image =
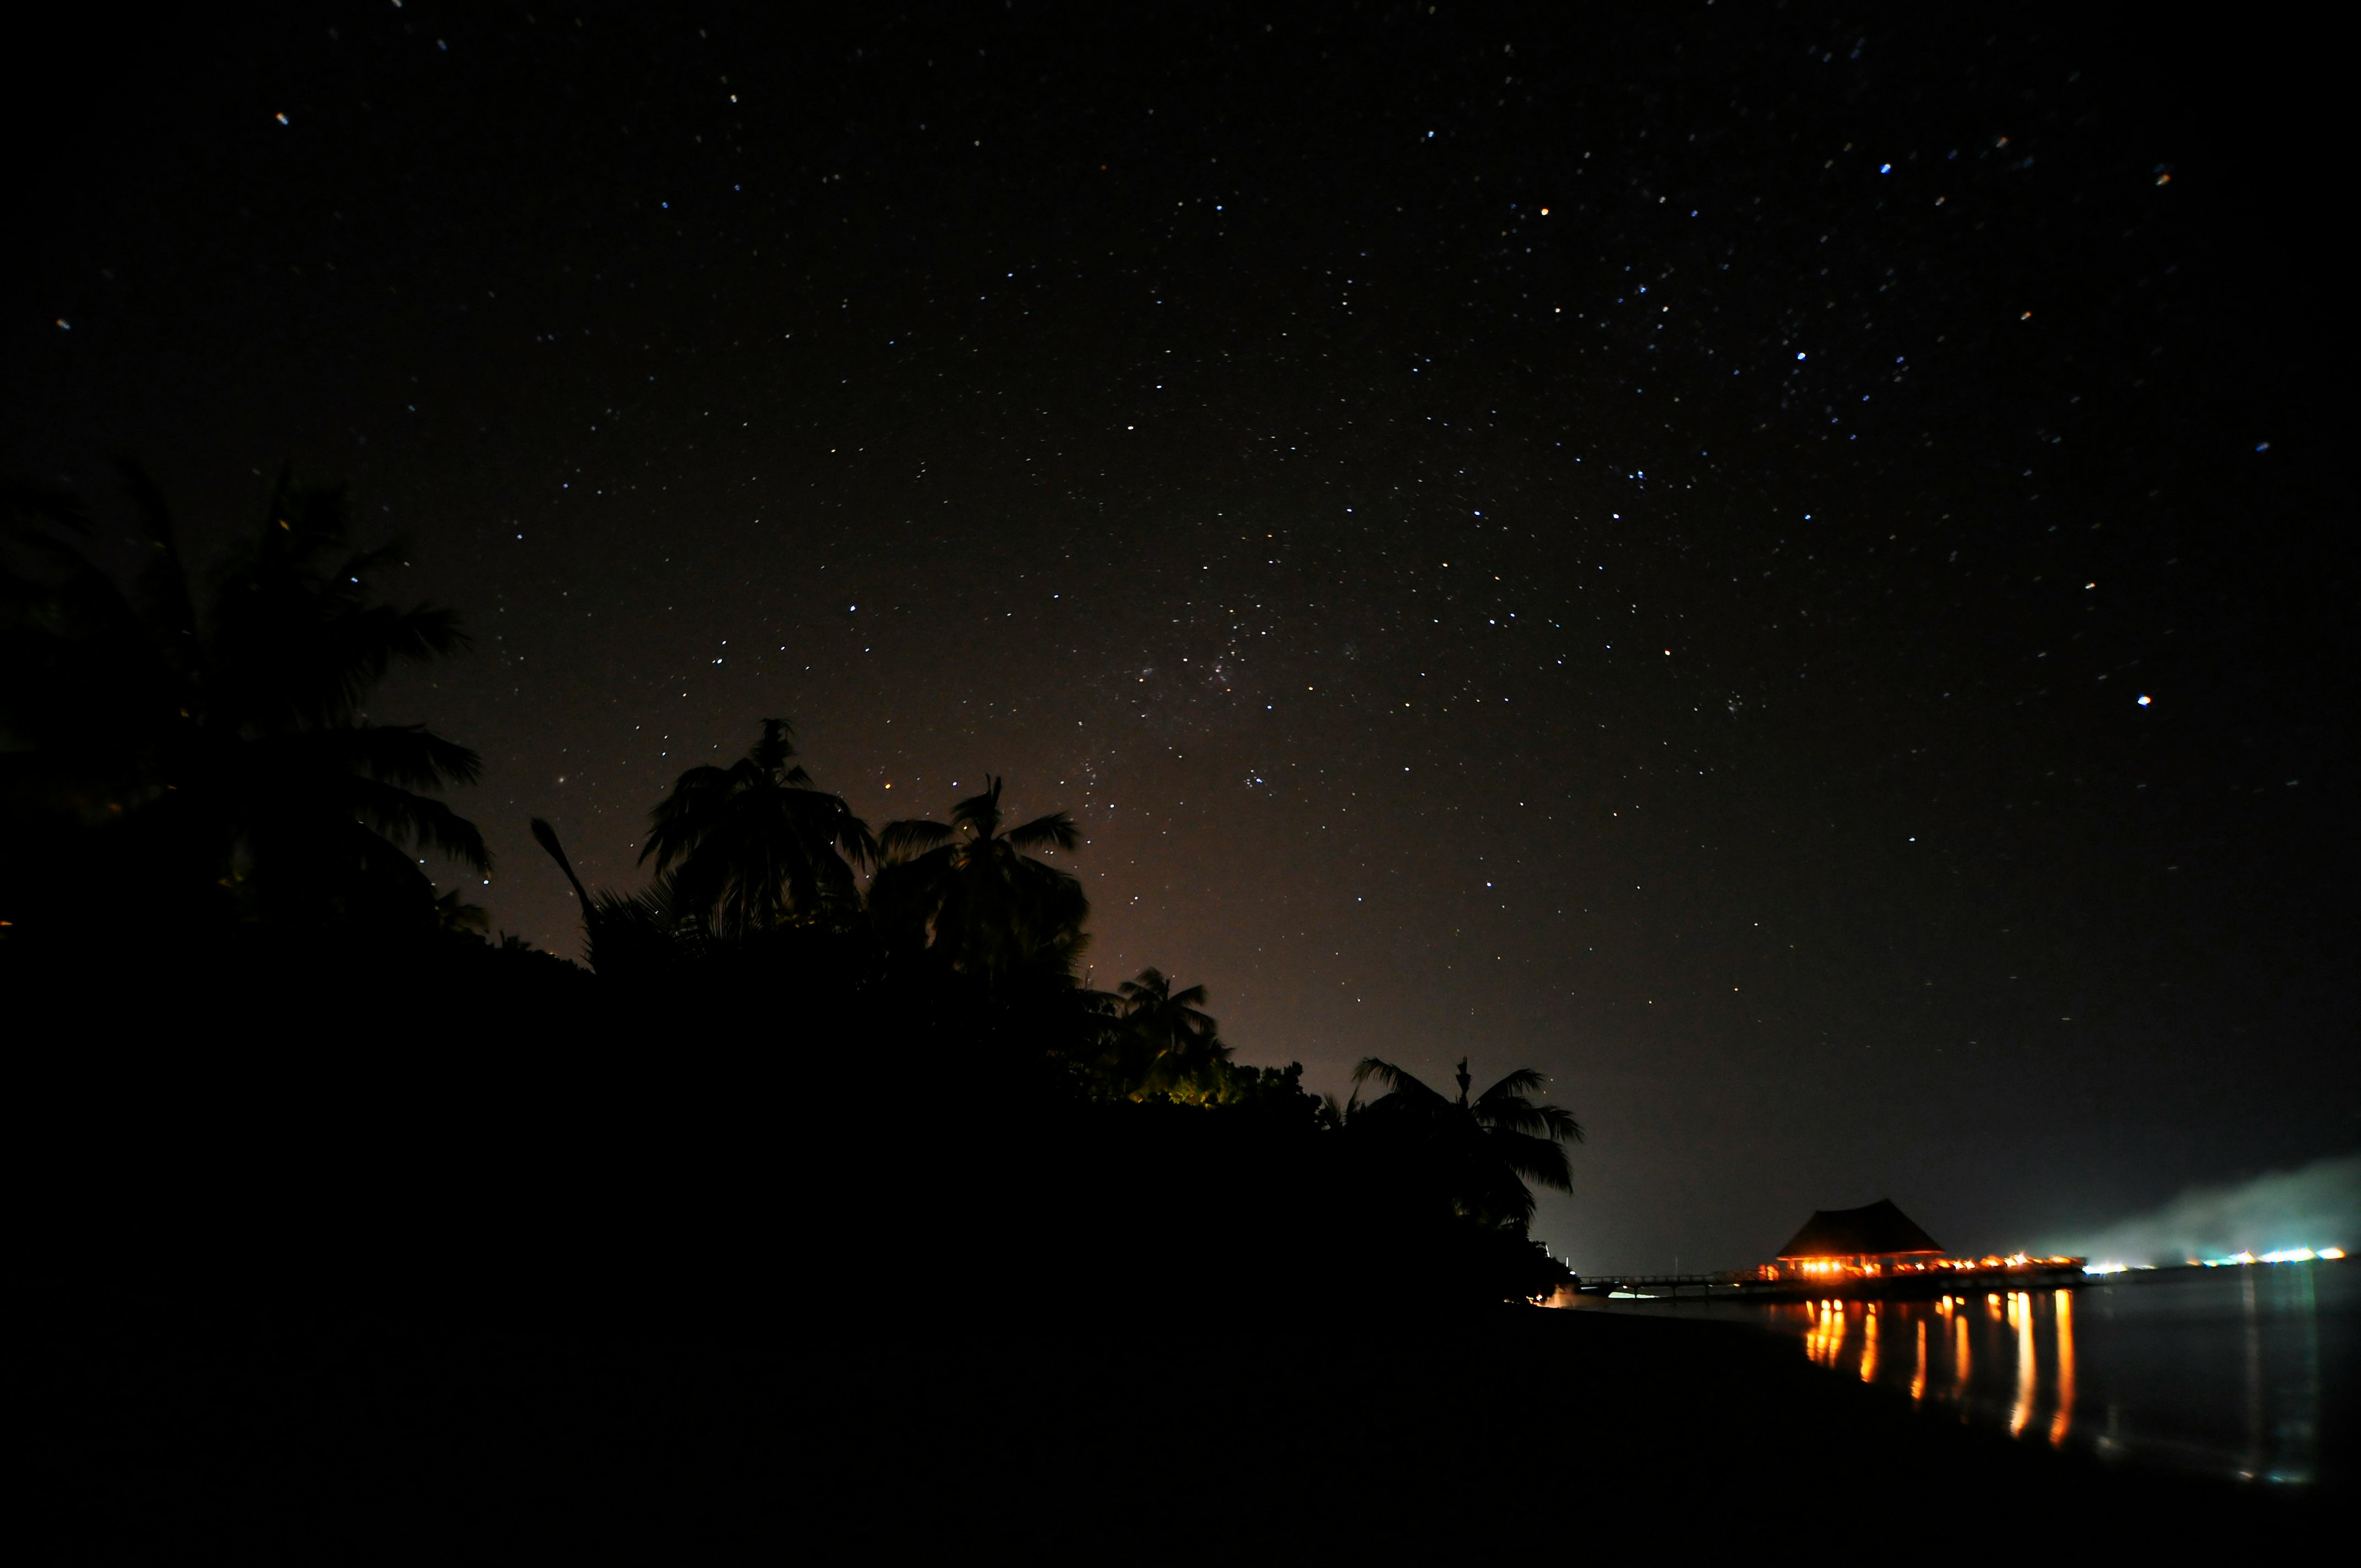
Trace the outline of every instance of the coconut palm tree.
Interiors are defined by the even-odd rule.
[[[450,610],[370,603],[368,578],[401,555],[399,544],[351,552],[344,491],[278,479],[261,529],[233,547],[198,592],[181,561],[169,508],[145,474],[128,474],[143,561],[127,588],[89,554],[89,515],[59,497],[10,497],[5,562],[0,565],[0,657],[13,675],[0,689],[0,795],[25,812],[113,867],[121,884],[105,893],[188,913],[205,907],[289,930],[386,918],[431,930],[438,922],[433,888],[414,850],[435,850],[480,873],[490,861],[478,829],[428,793],[477,779],[478,754],[419,727],[372,723],[364,704],[394,663],[433,661],[467,645]]]
[[[1466,1058],[1456,1067],[1457,1098],[1452,1101],[1395,1064],[1366,1057],[1353,1073],[1354,1092],[1341,1117],[1346,1129],[1378,1137],[1419,1168],[1423,1178],[1439,1184],[1456,1211],[1486,1226],[1522,1232],[1536,1210],[1530,1182],[1571,1192],[1573,1177],[1565,1145],[1583,1140],[1583,1130],[1574,1116],[1562,1107],[1538,1102],[1533,1097],[1545,1091],[1546,1078],[1531,1069],[1514,1070],[1470,1101],[1471,1080]],[[1372,1080],[1389,1092],[1364,1104],[1359,1089]]]
[[[1202,984],[1174,992],[1170,979],[1152,967],[1118,986],[1120,1021],[1114,1044],[1121,1075],[1132,1098],[1170,1097],[1199,1098],[1218,1087],[1212,1081],[1232,1053],[1218,1038],[1215,1020],[1202,1010],[1208,993]]]
[[[875,860],[876,841],[841,797],[817,791],[804,767],[793,763],[792,727],[784,719],[765,718],[761,736],[747,755],[727,768],[702,766],[686,771],[653,813],[653,825],[640,859],[653,861],[657,878],[672,877],[672,897],[678,909],[703,916],[717,934],[739,937],[851,912],[860,905],[853,870]]]
[[[1086,940],[1082,930],[1090,905],[1078,880],[1027,851],[1076,849],[1080,832],[1066,812],[1053,812],[1004,831],[1001,800],[1005,780],[988,775],[985,792],[956,803],[948,825],[923,819],[890,823],[878,837],[880,867],[870,887],[870,907],[891,940],[930,950],[961,971],[994,981],[1025,975],[1067,980]]]

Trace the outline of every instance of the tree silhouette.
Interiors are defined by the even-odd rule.
[[[1353,1074],[1354,1096],[1341,1116],[1346,1129],[1379,1138],[1395,1156],[1408,1159],[1421,1179],[1434,1183],[1457,1212],[1486,1226],[1522,1232],[1536,1210],[1530,1181],[1562,1191],[1573,1190],[1565,1144],[1583,1140],[1580,1124],[1562,1107],[1536,1102],[1532,1096],[1545,1091],[1545,1077],[1530,1068],[1510,1072],[1471,1102],[1466,1058],[1462,1058],[1455,1072],[1459,1096],[1452,1101],[1395,1064],[1367,1057]],[[1390,1091],[1373,1102],[1359,1102],[1360,1087],[1372,1080]]]
[[[364,704],[394,663],[432,661],[467,645],[452,612],[423,604],[405,609],[368,602],[368,576],[401,556],[400,544],[351,552],[343,489],[299,486],[281,473],[261,528],[229,551],[198,594],[181,561],[170,511],[156,487],[137,468],[128,470],[142,562],[127,589],[91,556],[89,515],[59,497],[13,496],[0,591],[0,656],[16,674],[0,691],[0,724],[8,740],[0,774],[13,807],[103,834],[93,845],[125,882],[182,915],[203,908],[283,929],[390,920],[427,930],[445,922],[412,849],[437,850],[480,872],[491,863],[478,828],[424,792],[475,782],[478,754],[419,727],[371,723]]]
[[[1196,1101],[1220,1096],[1219,1067],[1230,1060],[1230,1048],[1219,1040],[1215,1020],[1202,1009],[1208,993],[1202,984],[1173,992],[1170,979],[1153,967],[1118,986],[1118,1019],[1112,1044],[1121,1081],[1130,1099],[1163,1097]]]
[[[1003,832],[1001,805],[1004,780],[988,775],[986,792],[957,802],[949,826],[923,819],[890,823],[878,837],[880,866],[870,888],[870,908],[891,940],[932,951],[963,972],[991,981],[1019,976],[1068,980],[1085,941],[1082,928],[1090,906],[1078,879],[1027,853],[1035,849],[1073,850],[1079,842],[1078,829],[1066,812],[1050,813]]]
[[[870,865],[877,850],[869,828],[840,796],[818,792],[795,757],[790,724],[766,718],[761,736],[747,755],[727,768],[702,766],[686,771],[653,814],[653,825],[640,859],[653,861],[658,879],[670,875],[674,906],[704,918],[718,936],[746,937],[787,924],[848,916],[859,906],[854,865]]]
[[[594,894],[582,883],[550,822],[535,817],[529,824],[532,836],[557,865],[577,895],[584,922],[586,959],[592,970],[603,978],[644,981],[666,973],[676,961],[695,956],[704,945],[702,935],[681,917],[671,878],[659,875],[648,888],[629,895],[603,889]]]

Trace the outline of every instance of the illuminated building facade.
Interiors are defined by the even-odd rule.
[[[1808,1279],[1829,1277],[1878,1277],[1926,1271],[1945,1262],[1944,1249],[1887,1199],[1855,1209],[1816,1212],[1777,1255],[1776,1264],[1765,1267],[1764,1277],[1777,1279]]]

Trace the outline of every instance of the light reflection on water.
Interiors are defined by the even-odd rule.
[[[2355,1263],[2320,1261],[2225,1269],[2138,1272],[2073,1288],[1958,1295],[1925,1301],[1830,1300],[1757,1305],[1727,1301],[1616,1301],[1604,1310],[1753,1320],[1798,1337],[1813,1365],[1894,1392],[1931,1412],[2000,1427],[2020,1441],[2093,1451],[2104,1459],[2292,1486],[2350,1485],[2356,1476],[2344,1426],[2323,1427],[2323,1416],[2354,1408],[2361,1379],[2361,1271]]]

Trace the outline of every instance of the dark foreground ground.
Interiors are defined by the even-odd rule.
[[[968,1329],[987,1308],[947,1283],[882,1333],[783,1318],[773,1332],[719,1343],[675,1333],[473,1332],[221,1297],[179,1305],[21,1277],[7,1280],[0,1361],[16,1563],[198,1562],[895,1560],[917,1552],[1121,1561],[1370,1557],[1512,1563],[1784,1552],[1801,1540],[1956,1560],[2011,1541],[2126,1545],[2254,1532],[2285,1545],[2325,1529],[2332,1499],[2298,1499],[2104,1471],[1931,1416],[1809,1367],[1787,1343],[1718,1325],[1518,1310],[1422,1322],[1250,1326],[1174,1320],[1149,1299],[1093,1303],[1100,1330],[1054,1338]]]
[[[1733,1326],[1495,1306],[1469,1310],[1463,1258],[1352,1217],[1355,1194],[1243,1121],[1048,1113],[950,1062],[901,1077],[957,1086],[955,1098],[905,1101],[814,1056],[698,1047],[698,1031],[609,1028],[620,1046],[523,1017],[486,1032],[505,1049],[429,1050],[415,995],[368,992],[390,1038],[357,1029],[350,1006],[244,1022],[242,1038],[189,1027],[178,1003],[147,1025],[0,1065],[0,1563],[874,1562],[925,1557],[1110,1562],[1373,1558],[1520,1563],[1869,1550],[1934,1560],[2254,1533],[2279,1545],[2321,1534],[2344,1505],[2110,1472],[1935,1416],[1808,1365],[1793,1343]]]

